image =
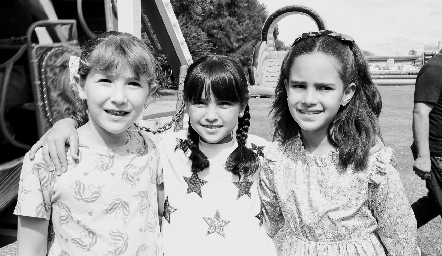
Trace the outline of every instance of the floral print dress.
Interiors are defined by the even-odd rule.
[[[80,136],[79,162],[75,163],[68,154],[68,171],[60,176],[49,170],[50,166],[46,165],[42,158],[41,150],[37,152],[35,159],[30,162],[29,155],[25,155],[20,181],[18,199],[14,214],[50,220],[51,230],[48,245],[48,255],[162,255],[158,215],[157,191],[156,184],[162,183],[162,177],[159,171],[159,157],[154,142],[154,137],[143,132],[133,131],[129,132],[130,141],[124,146],[114,150],[98,149],[90,147]]]
[[[273,143],[266,155],[267,163],[261,171],[259,189],[264,208],[265,224],[268,233],[274,241],[281,256],[309,255],[419,255],[416,239],[417,232],[415,218],[404,192],[400,178],[393,164],[392,149],[386,147],[369,156],[368,169],[357,172],[350,167],[345,170],[339,168],[337,151],[323,156],[312,155],[306,152],[299,137],[295,137],[288,145],[284,146],[277,142]]]

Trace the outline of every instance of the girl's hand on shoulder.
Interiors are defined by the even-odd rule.
[[[74,160],[78,160],[78,135],[77,131],[75,127],[76,123],[73,119],[65,118],[55,123],[53,127],[44,134],[37,143],[33,145],[29,153],[30,159],[33,160],[36,152],[42,147],[42,152],[43,158],[47,165],[51,166],[53,164],[55,168],[57,175],[60,175],[67,170],[68,163],[67,165],[66,149],[67,145],[70,145],[70,151],[72,156]]]

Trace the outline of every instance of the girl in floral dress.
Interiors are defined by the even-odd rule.
[[[420,255],[416,240],[416,222],[395,166],[392,148],[384,147],[370,155],[370,151],[380,136],[378,118],[381,108],[380,95],[370,77],[366,62],[354,40],[345,35],[330,31],[305,33],[297,39],[284,59],[273,105],[275,139],[266,154],[267,161],[260,175],[259,190],[263,204],[266,228],[276,245],[280,256],[305,255]]]

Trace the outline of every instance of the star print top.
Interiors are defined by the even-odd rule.
[[[54,231],[49,232],[48,255],[162,255],[160,239],[156,183],[162,183],[161,173],[158,173],[159,163],[159,155],[154,144],[152,135],[141,132],[129,132],[130,140],[125,146],[114,150],[98,149],[87,146],[87,141],[80,140],[79,154],[80,158],[78,163],[73,162],[72,157],[68,155],[68,171],[60,176],[50,171],[42,158],[41,150],[37,152],[35,159],[30,161],[27,153],[24,160],[20,180],[18,199],[14,214],[50,220]]]
[[[192,175],[190,168],[191,163],[187,155],[180,149],[175,150],[177,139],[186,139],[187,130],[176,133],[168,133],[161,136],[160,148],[164,182],[164,212],[162,222],[162,231],[165,256],[208,256],[236,256],[253,255],[272,256],[277,254],[271,239],[267,235],[261,221],[261,207],[257,189],[258,173],[241,180],[225,169],[224,165],[229,155],[237,146],[235,141],[224,144],[208,144],[200,142],[200,149],[208,158],[210,162],[210,167],[200,173]],[[263,146],[267,144],[266,140],[249,134],[248,143]]]
[[[392,149],[385,147],[370,156],[367,170],[356,172],[350,167],[344,170],[338,167],[338,153],[334,152],[323,156],[312,155],[306,152],[299,137],[284,147],[277,142],[272,143],[266,155],[267,160],[260,175],[259,190],[264,206],[265,225],[269,234],[274,240],[280,255],[284,256],[303,255],[372,255],[386,255],[385,249],[389,255],[419,255],[416,239],[416,220],[404,192],[400,178],[393,164]]]

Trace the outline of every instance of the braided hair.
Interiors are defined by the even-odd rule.
[[[183,98],[186,103],[197,101],[204,97],[209,99],[212,94],[217,100],[238,103],[244,108],[244,114],[238,116],[238,127],[236,131],[236,138],[238,146],[229,156],[225,165],[226,169],[241,178],[241,175],[247,176],[253,174],[258,169],[258,155],[251,149],[246,146],[250,124],[250,116],[248,102],[249,98],[247,81],[243,70],[240,64],[232,58],[225,56],[213,55],[209,55],[201,58],[196,61],[189,67],[186,78],[184,82],[184,89]],[[184,151],[190,150],[189,158],[191,162],[191,171],[197,174],[210,166],[209,160],[199,148],[200,135],[194,129],[189,121],[188,135],[186,140],[179,142],[180,143],[176,146]]]

